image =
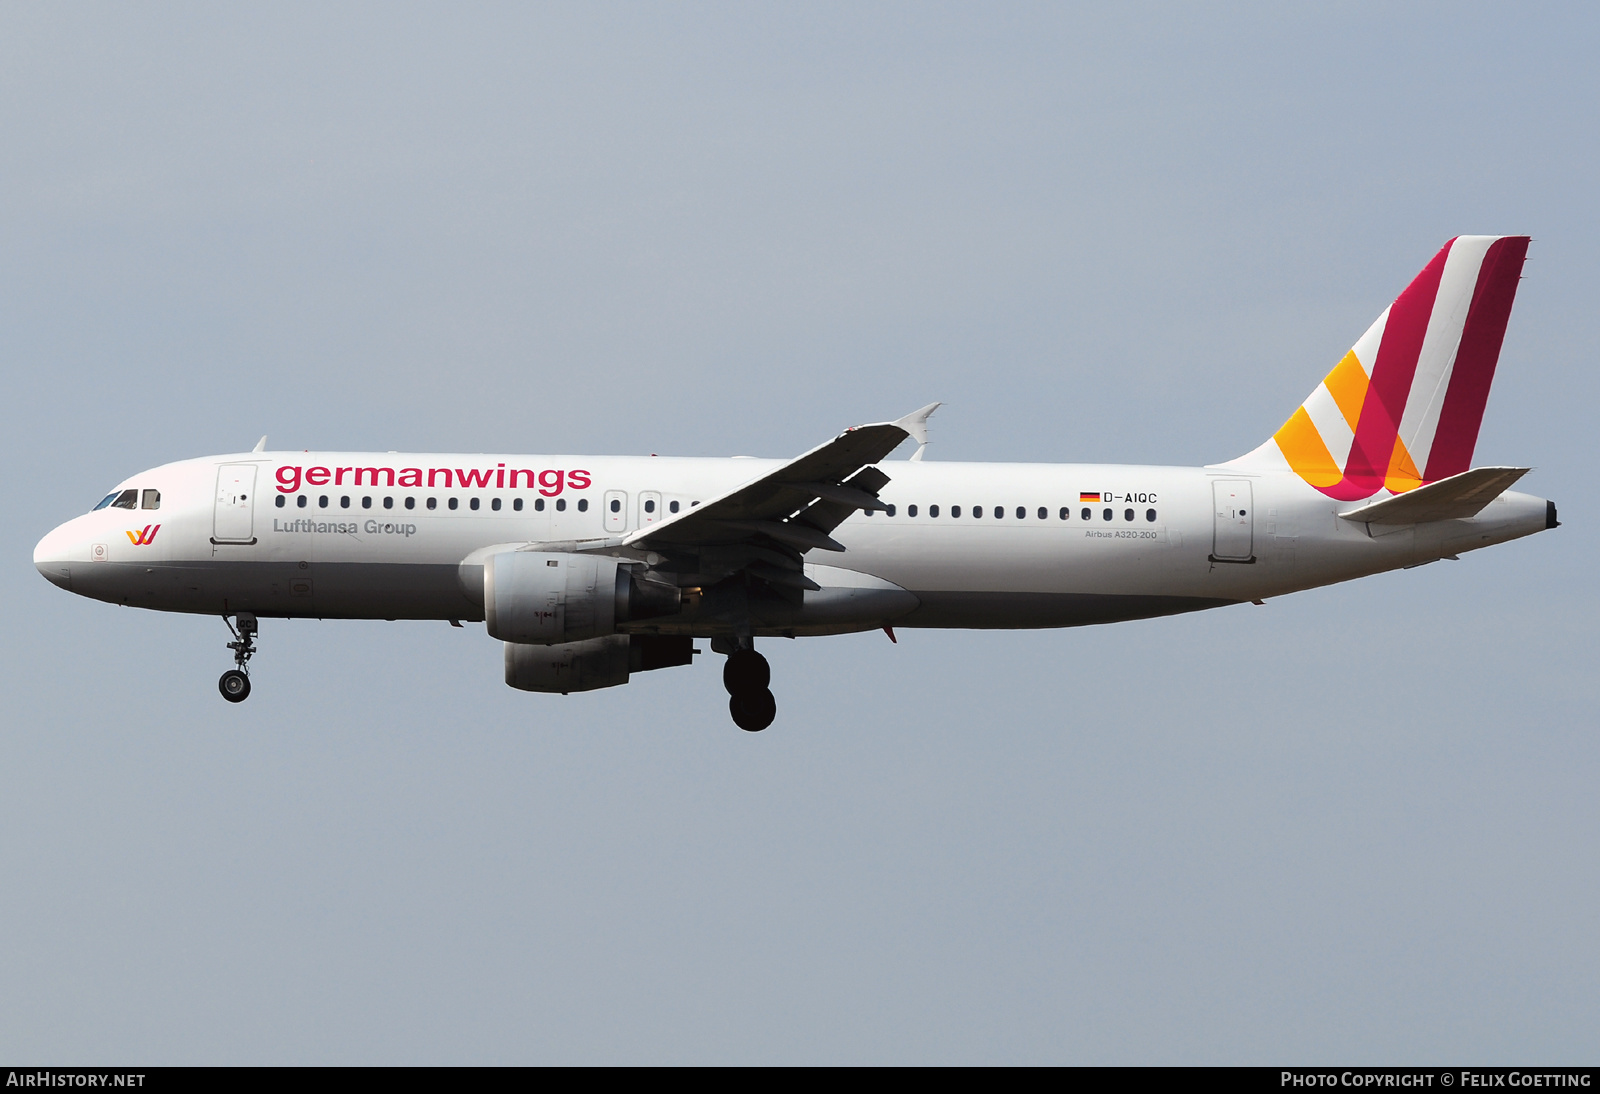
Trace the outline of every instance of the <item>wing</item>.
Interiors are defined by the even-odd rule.
[[[623,548],[662,555],[667,569],[678,571],[683,580],[711,582],[741,571],[780,589],[799,590],[820,588],[803,574],[803,557],[808,550],[844,551],[829,533],[856,511],[885,509],[877,494],[890,478],[875,466],[910,436],[926,444],[926,419],[941,404],[935,403],[897,421],[855,427],[765,475],[669,519],[634,532],[623,540]]]

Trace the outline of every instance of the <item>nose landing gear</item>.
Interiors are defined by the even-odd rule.
[[[256,651],[254,641],[259,628],[255,615],[240,612],[237,616],[237,629],[224,615],[224,619],[236,641],[227,644],[227,648],[234,651],[236,668],[224,672],[218,682],[219,690],[224,699],[232,703],[243,702],[250,695],[250,683],[248,675],[248,662]]]
[[[748,732],[758,732],[770,726],[776,715],[776,701],[770,689],[770,665],[764,657],[749,646],[742,646],[729,653],[723,672],[724,684],[730,695],[729,709],[733,720],[738,727]]]

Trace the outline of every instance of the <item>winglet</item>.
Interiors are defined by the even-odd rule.
[[[943,403],[934,402],[891,423],[906,431],[910,438],[918,442],[918,448],[909,459],[913,461],[920,461],[929,442],[927,424],[929,418]]]
[[[265,451],[267,436],[263,435],[251,451],[255,453],[260,453]]]

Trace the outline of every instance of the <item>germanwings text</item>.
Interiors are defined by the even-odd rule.
[[[566,470],[552,469],[536,470],[520,468],[507,469],[503,462],[492,468],[428,468],[289,466],[278,466],[275,485],[280,493],[295,493],[305,486],[374,486],[458,489],[535,489],[548,498],[560,495],[564,489],[583,490],[592,484],[590,471],[579,469]]]

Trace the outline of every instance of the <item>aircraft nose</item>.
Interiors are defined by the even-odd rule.
[[[67,546],[62,528],[58,527],[43,537],[35,547],[33,558],[34,564],[42,576],[59,587],[70,591],[71,585],[70,569],[67,563]]]

